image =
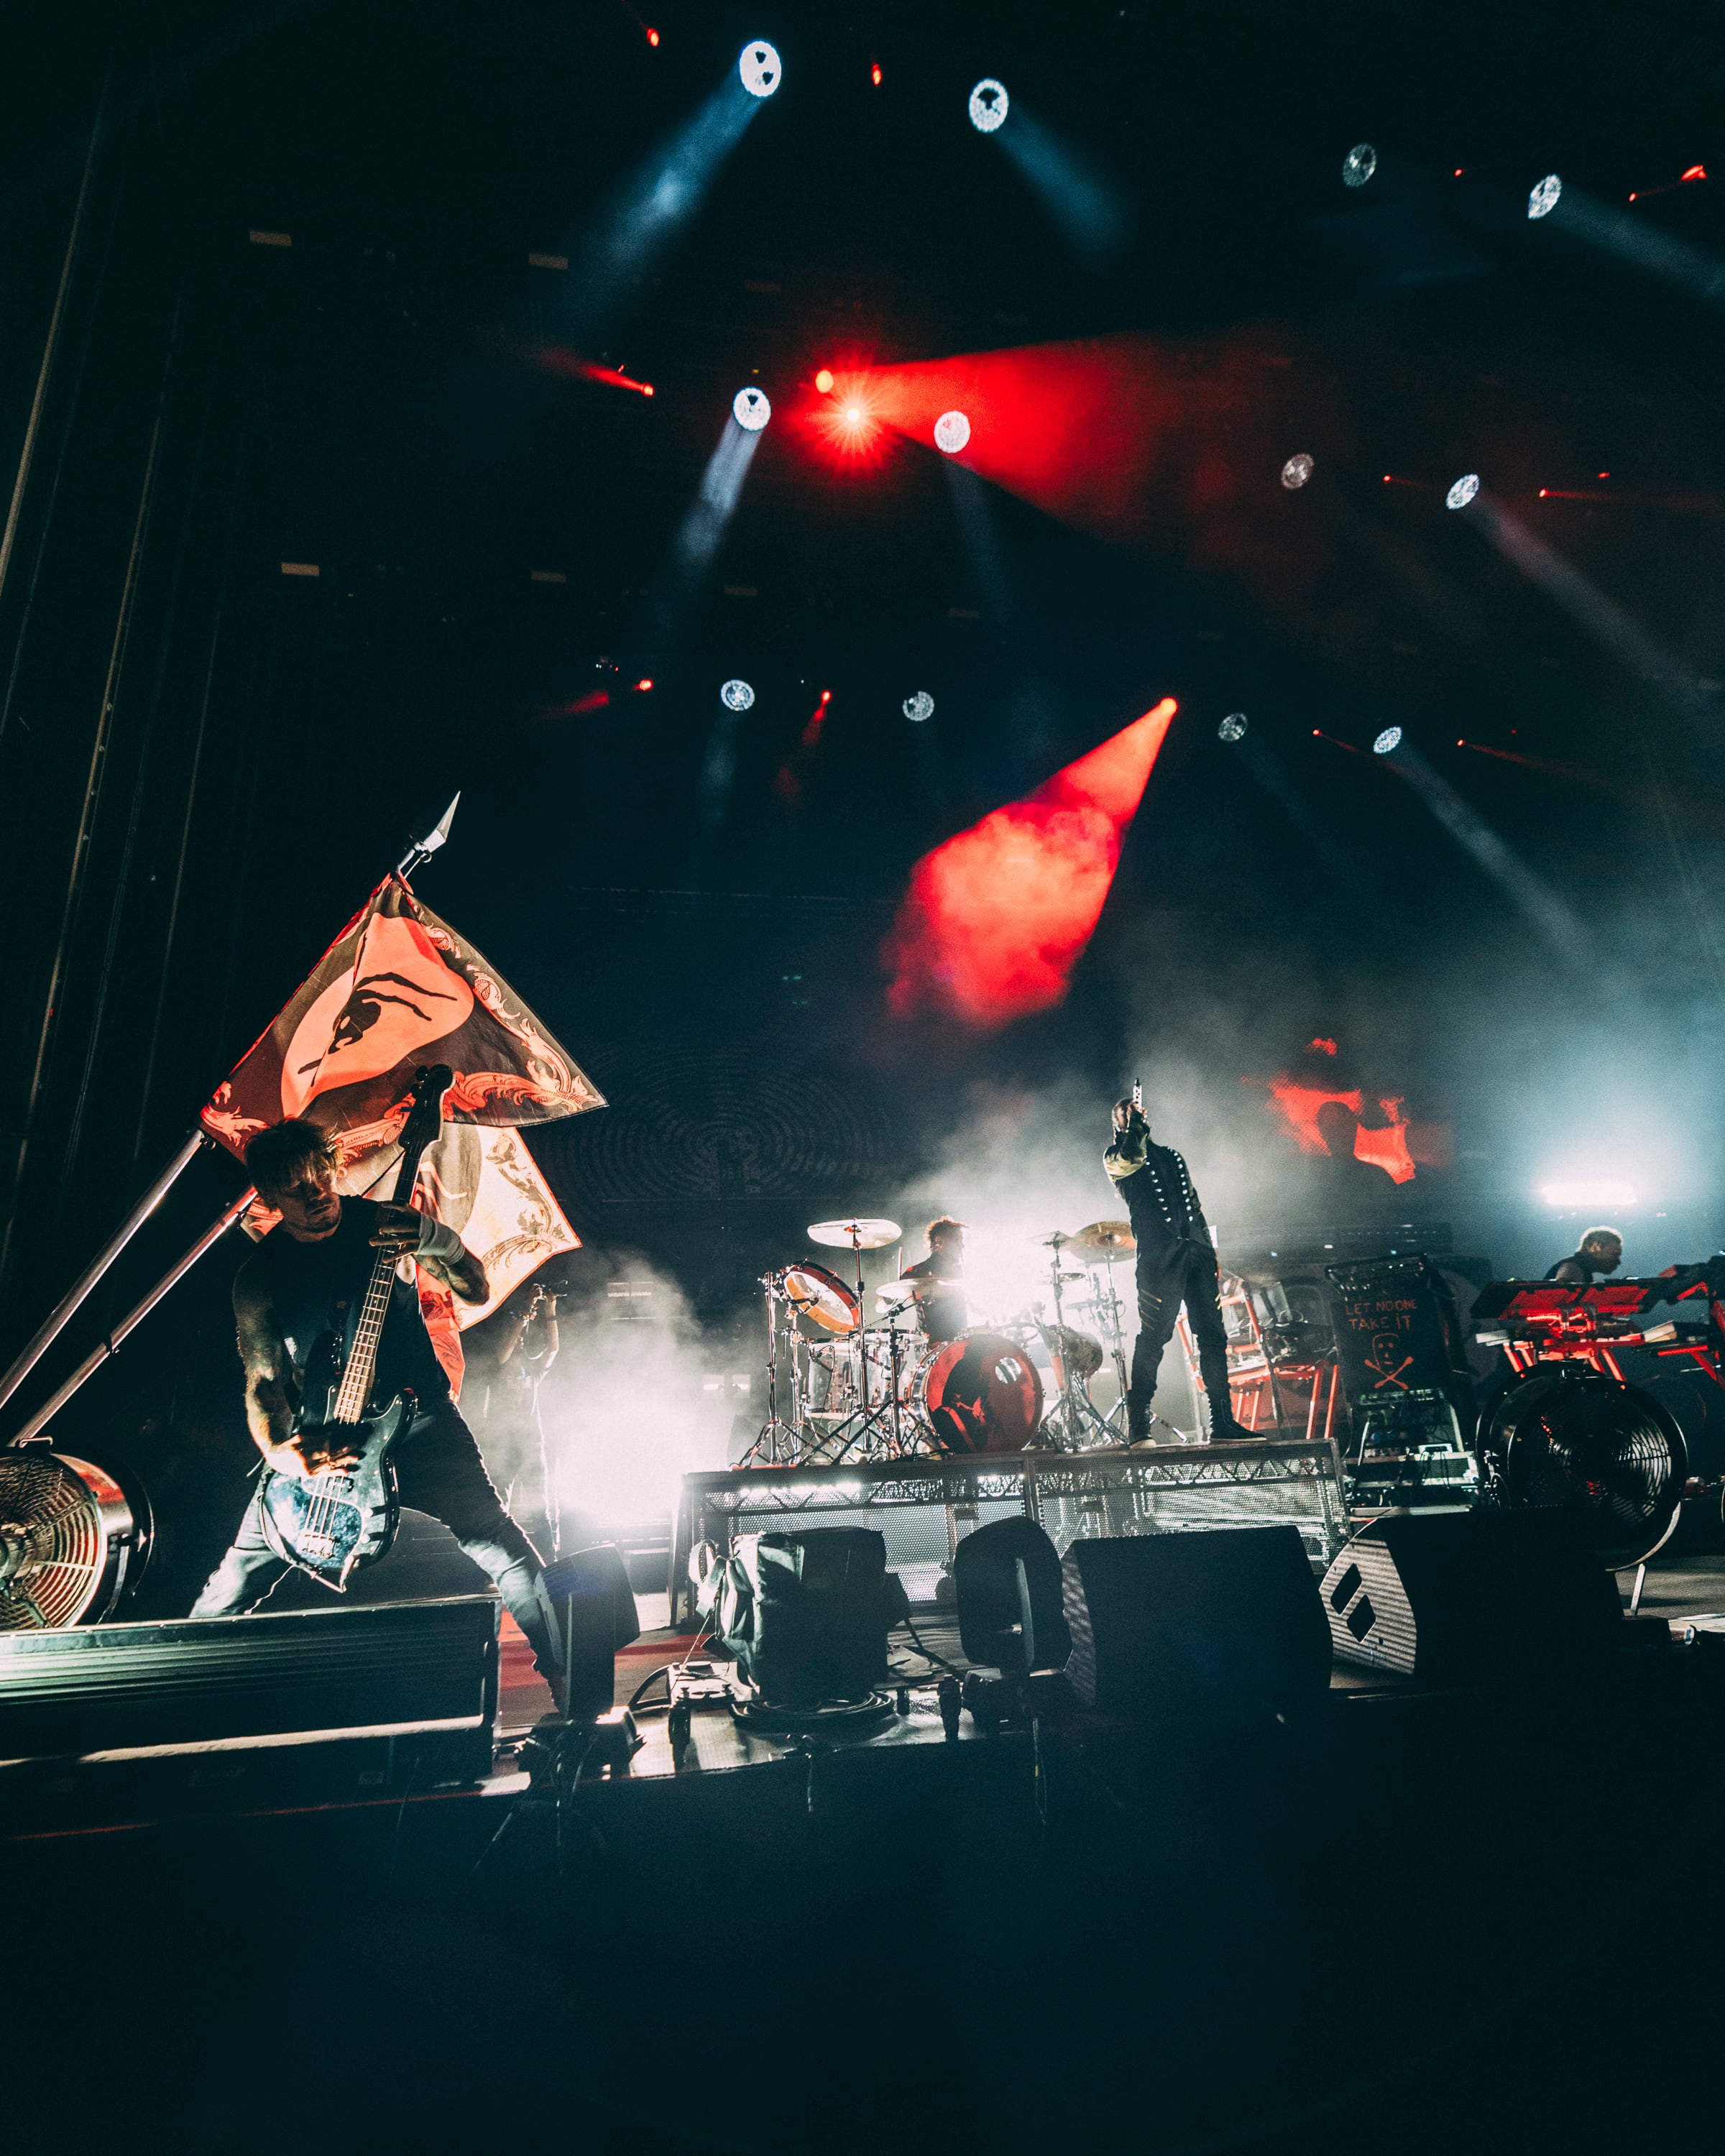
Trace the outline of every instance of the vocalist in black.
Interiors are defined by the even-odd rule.
[[[1152,1402],[1162,1358],[1183,1303],[1198,1354],[1201,1379],[1209,1403],[1211,1440],[1250,1440],[1250,1434],[1234,1419],[1229,1384],[1225,1333],[1220,1309],[1218,1259],[1208,1225],[1182,1156],[1153,1141],[1143,1112],[1128,1097],[1117,1101],[1111,1111],[1115,1139],[1104,1155],[1104,1165],[1125,1201],[1137,1246],[1136,1280],[1139,1322],[1127,1394],[1128,1442],[1140,1444],[1150,1437]]]

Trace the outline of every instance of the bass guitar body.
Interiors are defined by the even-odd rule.
[[[352,1570],[383,1555],[393,1542],[399,1520],[398,1481],[391,1451],[412,1421],[417,1405],[411,1393],[396,1395],[381,1412],[329,1432],[358,1461],[352,1468],[305,1478],[265,1469],[260,1498],[264,1534],[275,1554],[323,1581],[336,1591],[344,1591]],[[298,1426],[301,1434],[316,1436],[321,1426],[301,1414]]]
[[[391,1450],[411,1424],[418,1404],[411,1391],[402,1388],[379,1409],[372,1395],[378,1346],[390,1302],[397,1257],[392,1249],[379,1248],[350,1342],[344,1331],[325,1332],[309,1358],[293,1433],[307,1453],[354,1456],[354,1466],[304,1476],[264,1469],[259,1499],[264,1536],[275,1554],[342,1592],[353,1569],[382,1557],[393,1542],[399,1516],[398,1482]],[[448,1065],[419,1070],[401,1136],[402,1156],[393,1197],[398,1207],[408,1204],[421,1155],[439,1132],[442,1097],[453,1079]]]

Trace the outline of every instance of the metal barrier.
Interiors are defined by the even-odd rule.
[[[1245,1444],[1173,1445],[1067,1453],[982,1454],[813,1467],[769,1466],[692,1473],[684,1476],[672,1549],[670,1584],[674,1624],[692,1614],[687,1558],[699,1541],[726,1543],[738,1532],[774,1531],[793,1523],[876,1526],[887,1535],[887,1563],[905,1578],[913,1604],[929,1601],[961,1534],[987,1518],[1020,1512],[1045,1527],[1060,1551],[1077,1537],[1291,1523],[1299,1527],[1315,1562],[1326,1564],[1346,1539],[1348,1527],[1340,1460],[1333,1443],[1277,1439]]]

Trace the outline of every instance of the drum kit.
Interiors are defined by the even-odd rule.
[[[805,1466],[980,1452],[1078,1451],[1127,1444],[1125,1303],[1115,1287],[1114,1265],[1136,1250],[1127,1221],[1098,1221],[1071,1235],[1057,1231],[1031,1240],[1046,1253],[1046,1294],[1040,1280],[1029,1304],[943,1341],[928,1337],[916,1280],[897,1279],[876,1286],[870,1319],[862,1257],[899,1240],[901,1226],[885,1218],[856,1217],[813,1223],[807,1232],[812,1244],[850,1253],[849,1277],[814,1260],[794,1260],[760,1276],[767,1302],[767,1421],[741,1465]],[[1106,1411],[1091,1398],[1091,1382],[1111,1364],[1118,1396]]]

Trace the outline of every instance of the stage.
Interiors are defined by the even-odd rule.
[[[957,2150],[1024,2151],[1106,2134],[1161,2148],[1515,2146],[1535,2151],[1676,2148],[1666,2124],[1709,2096],[1719,1883],[1712,1850],[1725,1781],[1725,1650],[1635,1645],[1584,1686],[1433,1690],[1353,1675],[1298,1727],[1132,1731],[1082,1716],[1043,1724],[1044,1818],[1028,1732],[945,1737],[930,1694],[871,1739],[799,1746],[699,1715],[680,1762],[650,1708],[628,1775],[583,1780],[559,1808],[503,1751],[479,1786],[242,1809],[209,1798],[156,1816],[13,1832],[14,1861],[66,1921],[8,2015],[14,2056],[69,2056],[64,2002],[87,1984],[74,1943],[118,1919],[128,1975],[71,2025],[100,2025],[105,2070],[153,2119],[151,2145],[268,2156],[302,2145],[300,2021],[316,2053],[321,2147],[453,2149],[552,2131],[606,2149],[866,2148],[909,2134]],[[1702,1619],[1725,1603],[1717,1561],[1651,1573],[1644,1604]],[[518,1732],[541,1704],[506,1640],[501,1722]],[[687,1637],[660,1632],[619,1657],[619,1698]],[[282,2023],[259,2031],[257,1991],[230,1974],[262,1952]],[[291,2063],[287,2092],[264,2096],[259,2059]],[[281,1900],[300,1912],[261,1938],[258,1912]],[[16,2130],[48,2130],[26,2105]]]

